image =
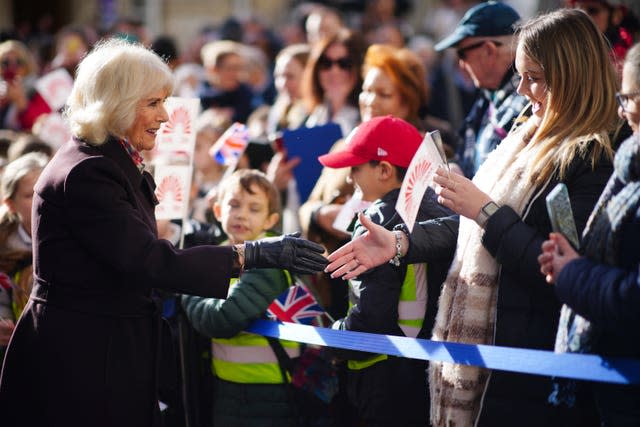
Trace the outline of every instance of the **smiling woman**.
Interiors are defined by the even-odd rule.
[[[350,279],[401,254],[405,263],[435,262],[445,254],[455,252],[454,260],[443,284],[432,338],[436,340],[549,350],[553,349],[560,311],[560,302],[539,272],[537,257],[551,229],[544,198],[560,181],[568,187],[577,228],[581,232],[612,170],[609,132],[616,126],[615,103],[616,74],[609,60],[606,41],[587,15],[579,11],[565,9],[542,15],[524,24],[518,31],[517,69],[523,78],[517,91],[530,99],[532,106],[519,118],[520,125],[511,131],[480,167],[472,180],[438,169],[434,180],[438,185],[439,201],[460,215],[421,223],[409,234],[400,233],[400,249],[396,248],[396,236],[363,221],[369,231],[333,253],[328,268],[335,275]],[[431,421],[434,426],[463,425],[492,426],[565,426],[591,425],[584,420],[596,419],[591,402],[579,396],[572,408],[550,406],[547,399],[551,388],[551,379],[497,371],[490,372],[478,368],[434,362],[430,365]]]
[[[164,90],[160,90],[151,94],[138,102],[134,123],[130,129],[125,134],[125,136],[134,148],[139,151],[146,150],[151,150],[155,145],[156,134],[160,126],[160,124],[168,120],[168,116],[164,106],[164,101],[170,93]]]
[[[143,46],[109,39],[98,44],[79,66],[66,112],[74,137],[62,146],[40,176],[34,188],[32,217],[34,288],[9,344],[0,381],[0,412],[6,425],[26,425],[154,426],[160,423],[158,400],[159,368],[162,328],[152,289],[224,298],[227,294],[230,279],[242,269],[276,266],[300,273],[312,273],[324,267],[323,247],[289,236],[223,247],[203,246],[182,250],[175,249],[169,241],[158,238],[154,210],[157,200],[154,194],[155,184],[142,161],[141,151],[153,149],[156,131],[167,118],[163,102],[174,86],[171,71],[161,58]]]

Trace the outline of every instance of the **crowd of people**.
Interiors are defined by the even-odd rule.
[[[182,53],[170,35],[150,37],[142,21],[123,19],[104,32],[87,26],[67,26],[47,38],[6,31],[0,44],[0,418],[2,425],[191,426],[406,426],[627,426],[640,425],[640,387],[562,379],[306,345],[245,332],[252,320],[265,318],[275,300],[295,288],[308,292],[335,329],[467,343],[640,358],[634,327],[640,294],[638,250],[640,190],[637,175],[640,118],[640,22],[631,2],[615,0],[568,0],[557,8],[526,19],[505,2],[443,2],[438,21],[425,19],[424,33],[414,30],[406,19],[407,2],[376,0],[357,15],[320,3],[299,3],[295,9],[296,25],[273,30],[255,18],[229,18],[217,27],[206,27]],[[170,96],[199,99],[188,217],[178,221],[156,219],[155,136],[169,117],[164,103]],[[395,210],[404,176],[426,133],[435,131],[442,135],[445,166],[438,169],[420,204],[412,231]],[[321,157],[291,156],[281,136],[288,131],[323,128],[333,123],[341,135]],[[559,183],[566,186],[580,243],[574,246],[551,224],[545,199]],[[249,144],[231,169],[211,156],[211,148],[234,123],[247,124]],[[42,90],[42,77],[64,70],[70,77],[70,93],[63,107],[56,106]],[[323,166],[306,196],[297,171],[319,165]]]

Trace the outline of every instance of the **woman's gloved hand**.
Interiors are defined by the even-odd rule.
[[[245,241],[244,266],[245,269],[259,268],[277,268],[289,270],[290,272],[300,274],[312,274],[323,270],[328,262],[323,254],[325,250],[321,245],[299,237],[300,232],[276,237],[262,239],[254,241]]]

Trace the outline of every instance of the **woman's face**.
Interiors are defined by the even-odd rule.
[[[359,105],[362,121],[366,121],[374,117],[389,115],[393,115],[405,120],[408,118],[408,106],[404,103],[400,93],[388,75],[381,69],[377,67],[373,67],[368,70],[363,83],[361,92],[359,96]]]
[[[524,96],[532,103],[532,110],[534,115],[540,118],[543,118],[547,105],[547,86],[543,71],[540,65],[529,58],[525,53],[521,45],[519,44],[516,51],[515,68],[521,79],[516,92]]]
[[[346,100],[356,84],[356,73],[355,66],[352,62],[348,54],[347,48],[341,44],[331,44],[318,61],[319,79],[320,85],[323,89],[325,98],[342,101]]]
[[[27,73],[27,66],[26,62],[22,59],[18,53],[14,51],[7,51],[0,59],[0,68],[2,80],[11,81],[17,76],[24,77]]]
[[[164,102],[170,93],[164,90],[160,90],[150,94],[138,102],[136,109],[136,115],[132,126],[125,132],[125,136],[133,147],[139,151],[152,150],[155,145],[156,134],[161,124],[168,120],[168,115],[164,106]]]
[[[640,88],[637,83],[639,70],[626,63],[623,69],[621,89],[618,99],[625,106],[619,105],[618,110],[619,116],[625,119],[635,134],[638,133],[640,126]]]
[[[11,213],[17,214],[20,219],[21,223],[26,231],[31,235],[31,210],[35,184],[42,170],[37,169],[27,173],[19,182],[14,193],[13,197],[5,201]]]
[[[304,68],[302,64],[298,60],[291,56],[287,56],[278,59],[276,63],[274,71],[275,85],[278,92],[287,95],[292,100],[301,99],[300,90],[301,80]]]

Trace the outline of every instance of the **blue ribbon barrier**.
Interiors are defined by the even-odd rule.
[[[482,345],[474,345],[359,332],[335,330],[291,323],[282,323],[258,319],[254,321],[246,331],[265,336],[317,345],[418,359],[454,363],[512,372],[623,384],[640,384],[640,360],[635,359],[606,357],[589,354],[564,353],[560,354],[549,351]]]

